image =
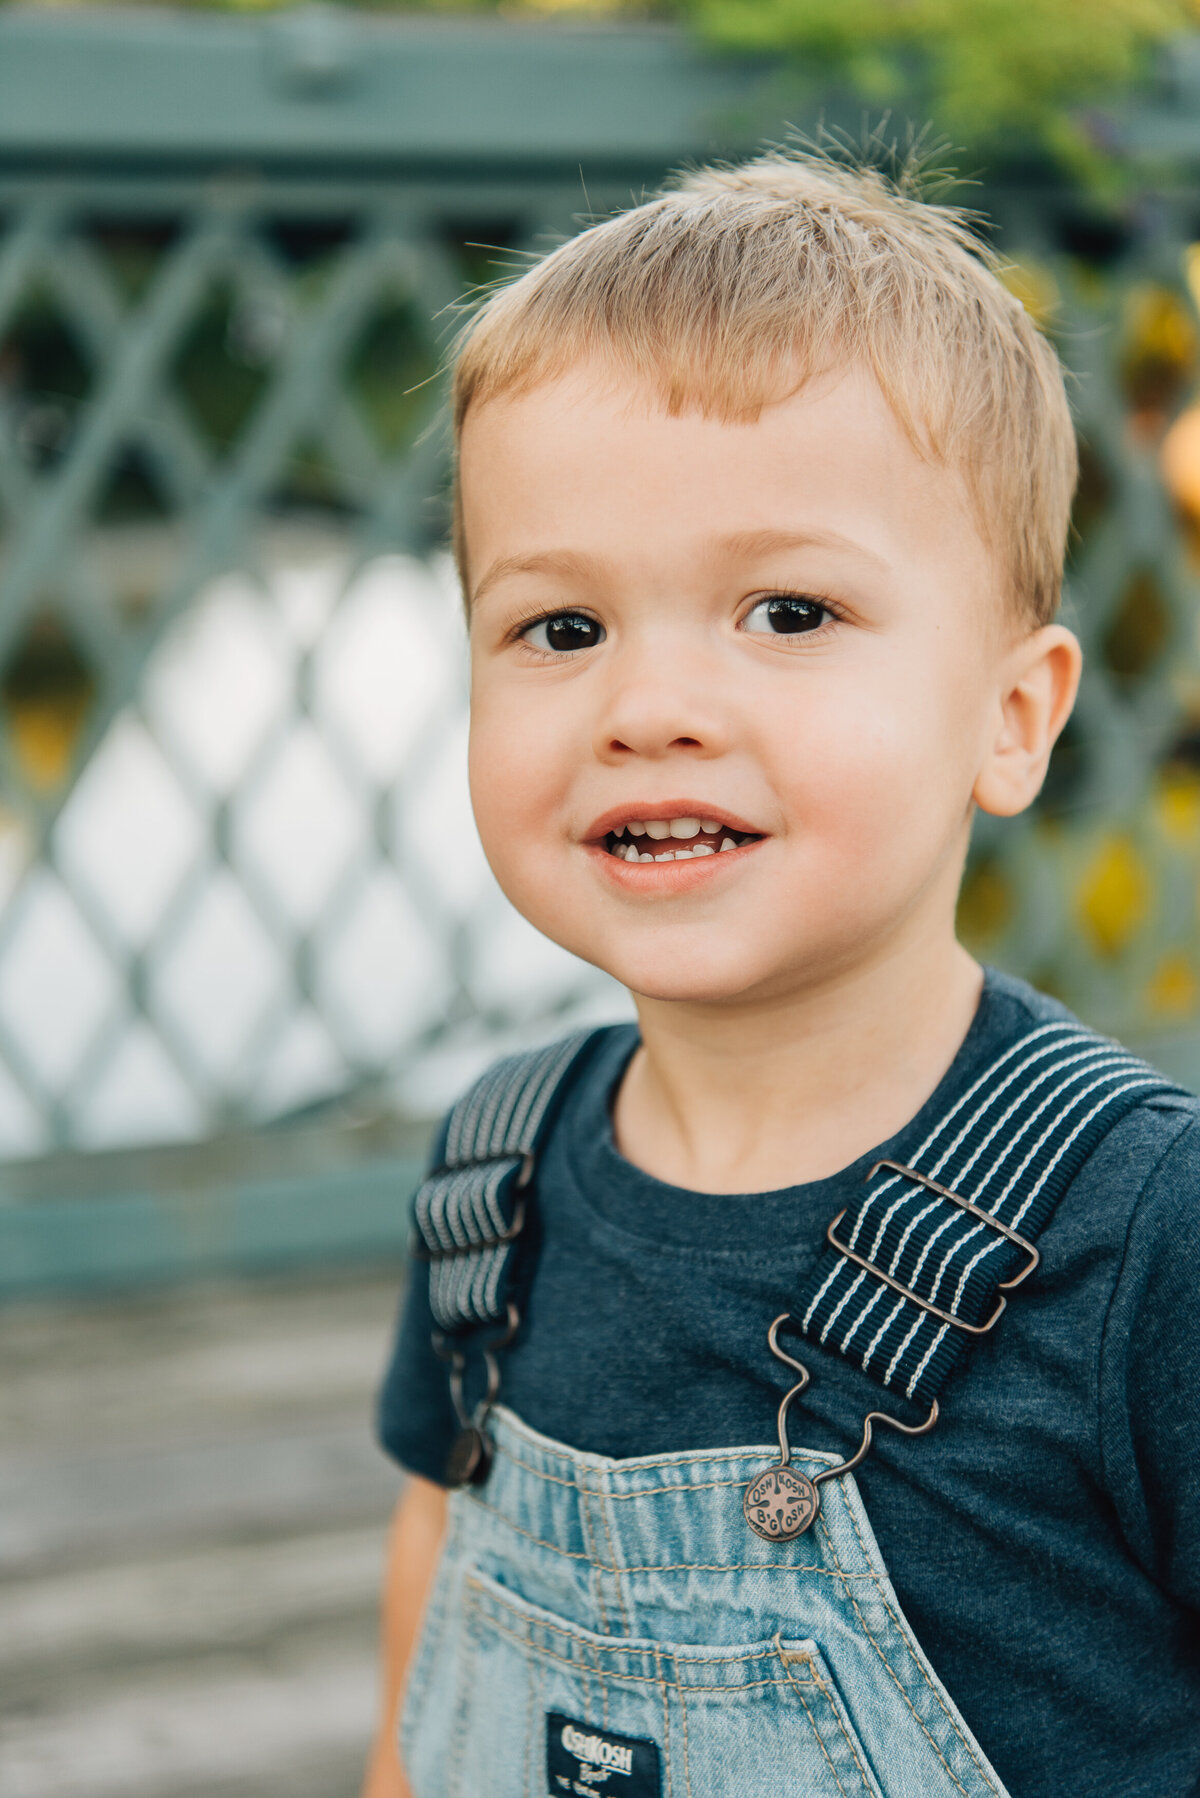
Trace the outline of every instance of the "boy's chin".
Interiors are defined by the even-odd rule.
[[[794,937],[749,941],[746,934],[736,946],[729,944],[729,933],[721,933],[724,941],[696,941],[689,948],[663,943],[640,945],[591,944],[582,954],[628,989],[635,998],[655,1002],[719,1009],[785,1005],[823,988],[855,965],[859,947],[842,933],[831,932],[797,941]]]
[[[779,988],[780,971],[759,966],[733,965],[718,966],[689,964],[673,966],[660,960],[644,963],[638,958],[605,968],[637,998],[658,1002],[697,1006],[725,1006],[754,1001],[755,997]]]

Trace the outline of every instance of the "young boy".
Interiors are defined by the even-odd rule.
[[[382,1404],[383,1442],[412,1473],[393,1533],[385,1608],[385,1698],[369,1798],[617,1793],[623,1798],[881,1798],[1181,1798],[1200,1789],[1200,1323],[1195,1276],[1196,1103],[1023,983],[977,966],[954,939],[955,902],[975,808],[1011,816],[1033,801],[1077,688],[1081,652],[1054,618],[1077,464],[1059,364],[959,215],[816,156],[775,156],[706,172],[565,244],[485,303],[458,353],[459,553],[472,634],[472,793],[483,843],[501,886],[536,927],[629,986],[639,1019],[500,1066],[451,1113],[416,1205],[421,1247]]]

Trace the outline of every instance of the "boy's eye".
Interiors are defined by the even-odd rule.
[[[777,595],[758,602],[744,620],[743,628],[754,634],[790,635],[807,633],[816,630],[830,614],[825,606],[816,600],[784,595]]]
[[[604,627],[593,618],[583,613],[565,611],[549,615],[532,623],[521,632],[521,637],[534,648],[555,653],[567,653],[593,647],[605,639]]]

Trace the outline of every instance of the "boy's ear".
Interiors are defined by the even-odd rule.
[[[1009,653],[1001,666],[996,730],[975,783],[972,797],[983,811],[1002,817],[1020,813],[1035,799],[1043,784],[1051,750],[1074,706],[1082,665],[1082,652],[1077,637],[1062,625],[1046,625],[1027,635]]]

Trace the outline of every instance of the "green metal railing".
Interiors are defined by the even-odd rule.
[[[0,1053],[0,1292],[396,1250],[422,1138],[418,1117],[500,1041],[530,1039],[613,1003],[598,976],[539,953],[488,883],[463,809],[461,651],[452,582],[434,555],[446,528],[438,350],[463,287],[654,184],[670,166],[784,136],[778,70],[710,60],[667,29],[519,28],[493,21],[393,22],[322,12],[243,18],[0,12]],[[1089,652],[1081,709],[1036,816],[981,832],[962,904],[968,940],[1193,1079],[1200,1076],[1200,707],[1189,405],[1197,380],[1195,131],[1187,45],[1156,107],[1124,128],[1176,169],[1121,218],[1101,217],[1077,195],[1005,176],[984,197],[1029,305],[1044,312],[1073,368],[1086,455],[1069,601]]]

